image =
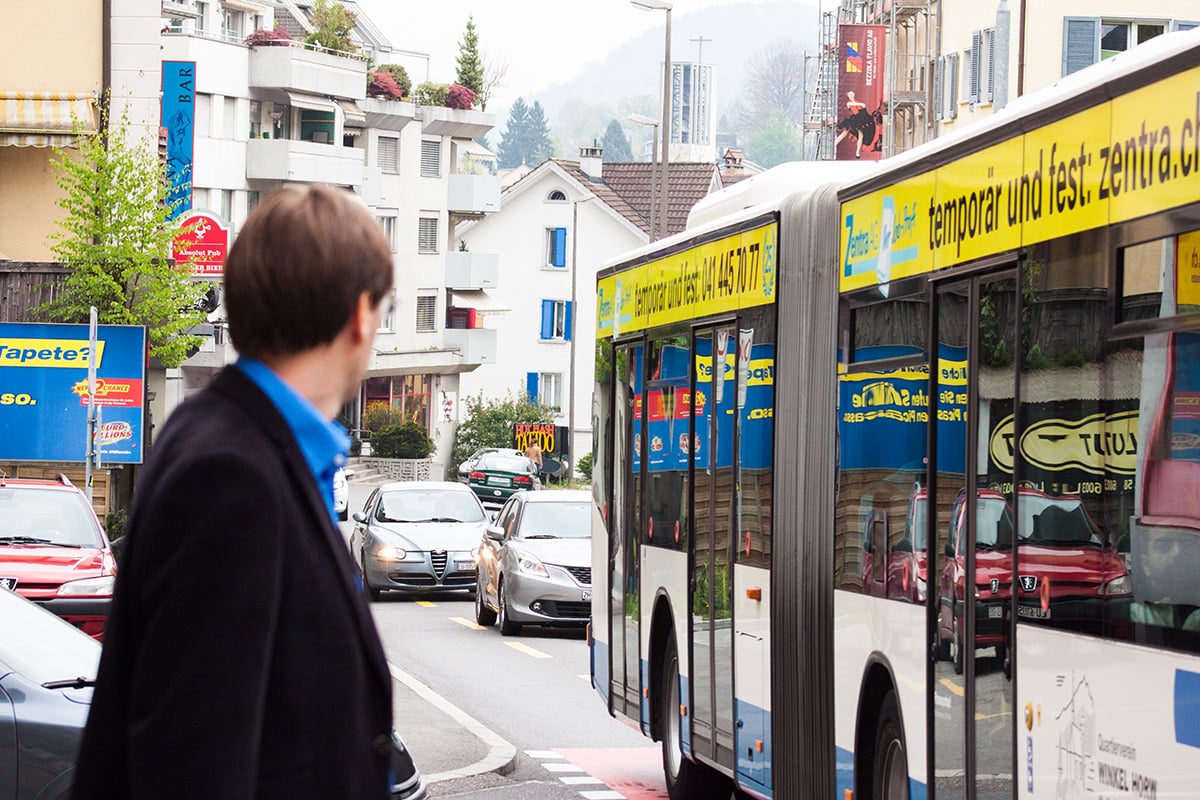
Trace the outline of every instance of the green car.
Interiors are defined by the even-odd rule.
[[[527,491],[540,489],[541,485],[537,475],[536,467],[531,460],[522,455],[500,452],[494,452],[481,454],[468,474],[468,484],[485,507],[491,509],[499,509],[510,496],[519,491]]]

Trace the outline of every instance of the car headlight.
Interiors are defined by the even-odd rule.
[[[1130,576],[1127,574],[1101,585],[1098,592],[1101,596],[1124,595],[1132,594],[1132,584]]]
[[[523,554],[518,559],[518,567],[521,572],[548,578],[548,573],[545,567],[540,560],[531,555]]]
[[[115,581],[114,576],[104,576],[73,581],[65,583],[55,592],[59,596],[107,596],[112,594]]]
[[[402,561],[406,559],[407,555],[407,551],[401,548],[393,546],[381,546],[376,551],[376,558],[383,561]]]

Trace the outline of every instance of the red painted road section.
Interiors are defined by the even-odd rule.
[[[563,758],[594,777],[603,781],[609,788],[622,794],[629,800],[668,800],[662,768],[661,749],[657,746],[633,748],[561,749],[556,750]]]

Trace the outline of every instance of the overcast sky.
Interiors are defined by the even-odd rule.
[[[439,0],[419,4],[394,0],[356,0],[395,48],[429,53],[429,80],[453,83],[460,43],[469,16],[473,16],[483,58],[509,64],[503,84],[493,101],[502,108],[519,96],[527,96],[569,79],[619,45],[649,29],[662,32],[666,15],[660,11],[643,11],[626,0]],[[673,0],[673,24],[683,15],[708,6],[746,4],[757,0]],[[425,58],[395,58],[406,67],[415,85],[425,79]],[[646,68],[657,70],[658,64]]]

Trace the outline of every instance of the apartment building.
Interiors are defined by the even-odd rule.
[[[1051,84],[1069,74],[1161,34],[1196,26],[1200,14],[1188,0],[1147,0],[1135,4],[1125,0],[1065,0],[1053,3],[1007,0],[842,0],[837,8],[822,14],[820,62],[807,131],[825,144],[819,157],[830,158],[838,120],[845,116],[843,93],[837,89],[839,26],[847,24],[879,25],[884,29],[884,101],[878,110],[882,155],[893,155],[996,112],[1011,100]]]
[[[357,6],[356,52],[332,52],[298,43],[311,26],[308,3],[200,0],[172,4],[179,13],[168,21],[162,36],[162,61],[194,63],[195,91],[192,208],[205,211],[228,227],[231,241],[258,200],[273,188],[290,183],[324,183],[352,189],[372,209],[392,244],[397,272],[394,311],[383,322],[362,391],[342,414],[351,428],[359,426],[366,404],[384,401],[425,426],[437,444],[435,463],[448,463],[456,423],[459,376],[495,359],[495,332],[485,329],[447,330],[447,310],[489,303],[484,288],[496,282],[495,259],[463,258],[451,250],[456,225],[499,208],[499,179],[477,168],[481,154],[473,141],[495,125],[493,114],[421,105],[367,96],[368,59],[386,64],[392,46]],[[200,351],[181,367],[174,402],[205,385],[215,371],[236,357],[225,335],[221,307],[211,314],[211,334]],[[292,32],[294,41],[247,46],[245,38],[256,30],[277,28]],[[219,284],[219,269],[202,277]]]

